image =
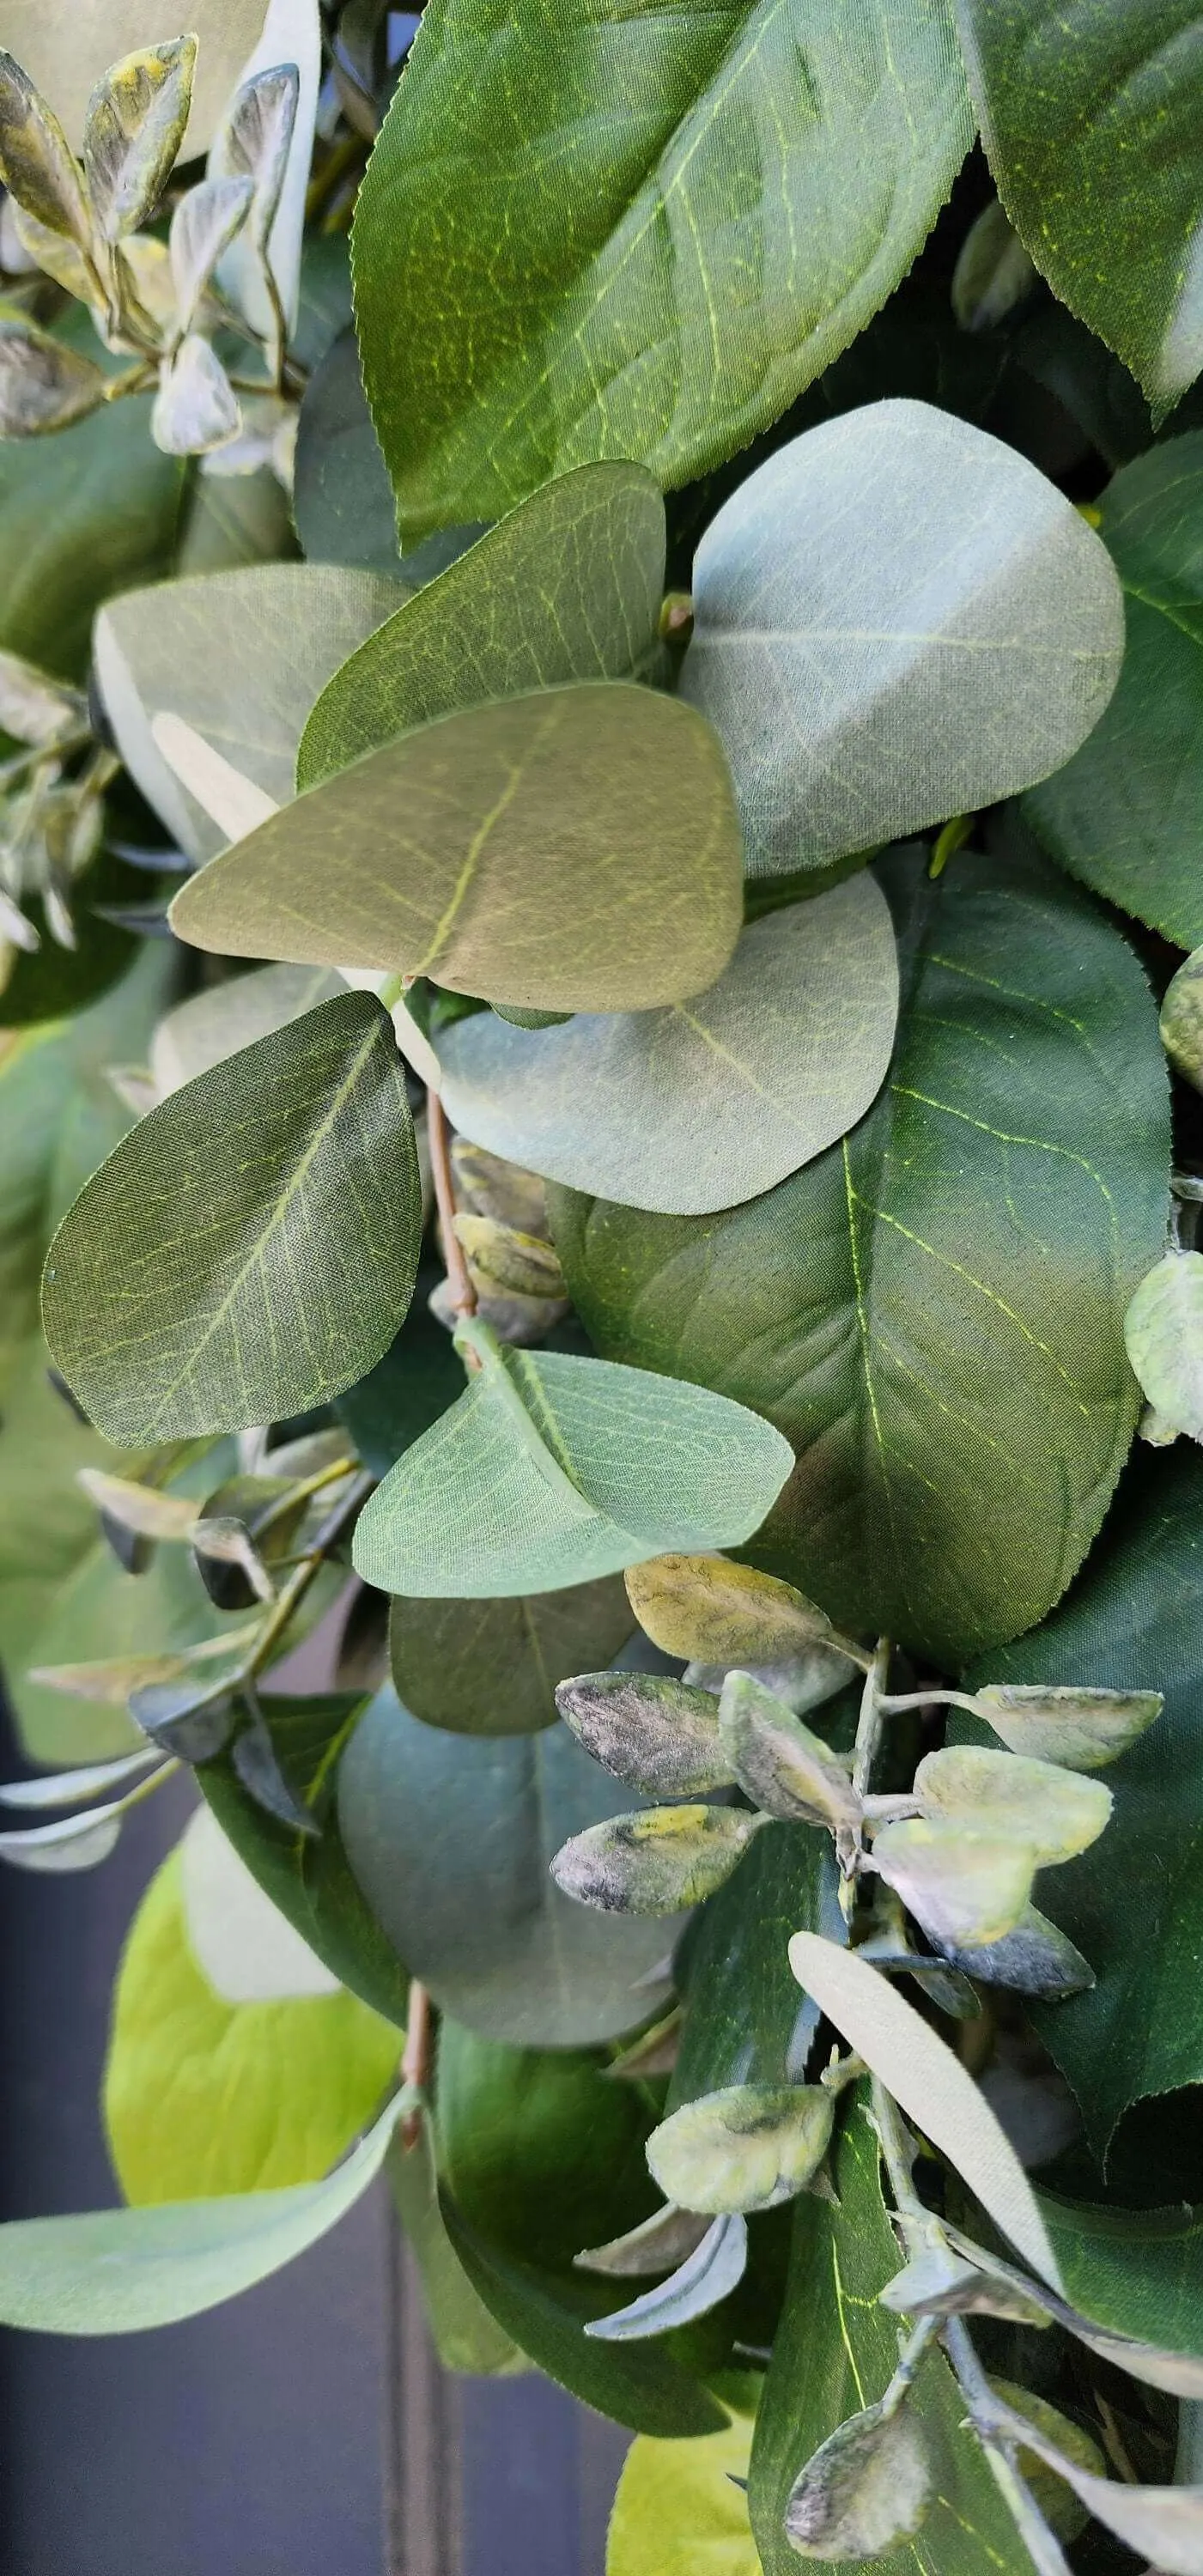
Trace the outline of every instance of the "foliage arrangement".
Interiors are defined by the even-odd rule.
[[[803,2559],[940,2576],[1203,2575],[1203,1886],[1203,1251],[1203,221],[1198,24],[1184,1],[755,0],[727,15],[593,6],[430,0],[407,63],[378,0],[198,0],[188,32],[128,0],[119,62],[56,0],[0,4],[0,1395],[0,1652],[25,1762],[0,1860],[44,1872],[102,1864],[134,1807],[190,1766],[199,1803],[136,1914],[116,1985],[103,2111],[124,2207],[0,2227],[0,2320],[59,2333],[119,2333],[193,2316],[287,2263],[387,2169],[449,2369],[541,2370],[636,2434],[611,2523],[608,2576],[785,2576]]]

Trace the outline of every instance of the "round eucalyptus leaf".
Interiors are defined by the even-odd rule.
[[[1070,758],[1101,715],[1118,679],[1124,641],[1123,597],[1106,549],[1064,496],[1025,459],[972,425],[922,403],[894,401],[868,406],[804,433],[757,469],[725,504],[699,544],[694,573],[694,628],[681,676],[681,693],[713,721],[731,761],[752,876],[824,863],[983,806],[1031,785]]]
[[[577,1015],[555,1030],[523,1032],[486,1013],[456,1022],[438,1040],[444,1102],[456,1127],[477,1143],[567,1185],[651,1210],[697,1215],[756,1197],[830,1144],[859,1119],[881,1086],[892,1051],[898,1000],[897,955],[888,909],[875,881],[863,874],[815,899],[764,918],[744,930],[731,963],[707,991],[660,1011]]]
[[[387,1689],[378,1696],[355,1731],[339,1767],[339,1822],[348,1860],[372,1912],[440,2009],[487,2037],[535,2047],[571,2047],[609,2039],[651,2017],[669,1990],[663,1969],[679,1926],[672,1919],[602,1918],[561,1894],[550,1874],[551,1857],[571,1834],[630,1807],[632,1793],[594,1764],[566,1729],[481,1741],[422,1727]]]
[[[614,1576],[593,1583],[549,1593],[490,1600],[394,1598],[389,1633],[392,1676],[398,1695],[413,1714],[427,1724],[463,1734],[493,1736],[532,1733],[556,1722],[556,1687],[584,1664],[613,1659],[631,1634],[632,1616],[622,1583]]]
[[[381,964],[468,993],[568,1011],[649,1008],[701,990],[721,973],[735,946],[741,920],[740,839],[725,763],[709,725],[675,700],[627,683],[585,682],[449,714],[368,754],[265,822],[184,887],[171,910],[182,939],[227,953],[342,965]]]

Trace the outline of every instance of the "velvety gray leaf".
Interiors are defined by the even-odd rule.
[[[561,1682],[555,1694],[556,1708],[592,1757],[618,1778],[659,1799],[692,1798],[732,1785],[734,1775],[719,1734],[719,1713],[714,1697],[665,1675],[626,1671],[608,1671],[581,1675]]]
[[[211,172],[237,171],[256,158],[261,189],[246,237],[236,242],[221,264],[219,281],[225,293],[261,336],[272,344],[277,334],[277,306],[264,278],[261,250],[264,235],[286,336],[296,335],[302,307],[302,275],[306,203],[323,66],[322,23],[317,0],[268,0],[251,53],[241,66],[235,95],[215,138],[209,164]],[[295,100],[282,170],[277,173],[283,127],[287,119],[287,90],[282,74],[295,70]],[[251,111],[247,94],[252,85],[258,94],[258,114]],[[263,78],[271,85],[264,93],[257,88]],[[313,353],[303,356],[305,366],[314,364]]]
[[[584,2331],[593,2338],[610,2342],[636,2340],[683,2326],[712,2311],[738,2284],[746,2270],[748,2250],[746,2220],[738,2212],[719,2215],[697,2246],[670,2277],[629,2304],[587,2325]]]
[[[249,178],[204,180],[181,197],[171,221],[170,251],[178,324],[184,332],[191,330],[199,305],[222,253],[247,217],[253,193]]]
[[[988,1984],[996,1983],[1023,1994],[1058,2000],[1089,1989],[1095,1984],[1094,1971],[1073,1942],[1034,1906],[1028,1904],[1013,1930],[986,1946],[953,1948],[946,1954],[969,1976]]]
[[[858,1824],[861,1804],[851,1787],[848,1771],[822,1739],[811,1732],[793,1712],[745,1672],[732,1671],[724,1683],[719,1704],[719,1729],[722,1745],[740,1787],[755,1807],[778,1818],[827,1826],[831,1831]]]
[[[207,454],[237,436],[243,422],[239,404],[224,368],[209,342],[196,333],[189,333],[163,368],[152,414],[152,433],[156,444],[165,454],[183,456]]]
[[[669,1916],[709,1899],[732,1873],[756,1829],[756,1820],[745,1812],[715,1805],[685,1802],[607,1818],[570,1839],[556,1853],[550,1867],[558,1888],[579,1903],[606,1913]]]
[[[1125,1315],[1124,1333],[1129,1359],[1144,1394],[1160,1415],[1196,1440],[1203,1440],[1203,1254],[1171,1249],[1139,1285]]]
[[[847,2420],[833,2432],[805,2467],[791,2492],[786,2517],[786,2534],[797,2555],[826,2562],[862,2562],[882,2557],[913,2537],[925,2521],[934,2491],[933,2465],[921,2418],[904,2406],[887,2413],[880,2403]]]

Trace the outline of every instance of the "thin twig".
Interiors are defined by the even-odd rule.
[[[410,1981],[406,2035],[400,2070],[403,2082],[425,2094],[429,2083],[431,2057],[432,2027],[429,1991],[419,1980]],[[416,2105],[401,2122],[400,2131],[402,2145],[408,2149],[417,2144],[421,2131],[422,2108]]]
[[[432,1172],[451,1306],[456,1315],[473,1315],[477,1308],[477,1299],[455,1226],[456,1207],[450,1160],[450,1131],[441,1099],[434,1090],[428,1090],[428,1129]]]

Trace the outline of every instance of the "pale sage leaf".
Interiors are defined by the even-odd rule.
[[[997,1753],[977,1746],[949,1745],[924,1756],[915,1774],[914,1792],[924,1817],[956,1821],[993,1835],[1013,1833],[1036,1852],[1041,1866],[1072,1859],[1089,1846],[1107,1826],[1114,1800],[1105,1785],[1054,1763],[1011,1753]]]
[[[1029,1901],[1038,1855],[1033,1846],[1014,1836],[967,1828],[959,1821],[923,1819],[888,1824],[875,1835],[872,1864],[941,1948],[956,1950],[991,1943],[1016,1928]]]
[[[1129,1361],[1144,1393],[1159,1413],[1192,1438],[1203,1441],[1203,1254],[1170,1250],[1138,1287],[1125,1314],[1124,1335]]]
[[[191,331],[203,296],[222,253],[246,219],[253,193],[250,179],[234,177],[203,181],[182,196],[172,218],[169,247],[179,330]]]
[[[561,1682],[555,1693],[558,1712],[594,1759],[615,1775],[659,1799],[690,1798],[733,1785],[734,1774],[720,1737],[718,1710],[714,1696],[666,1676],[618,1670],[581,1675]]]
[[[852,1789],[847,1770],[821,1738],[817,1736],[785,1705],[744,1671],[729,1672],[719,1700],[719,1728],[722,1744],[739,1786],[757,1809],[779,1818],[826,1826],[831,1830],[858,1824],[861,1803]]]
[[[746,2270],[748,2250],[746,2221],[741,2213],[731,2212],[718,2216],[703,2237],[671,2276],[627,2305],[585,2325],[585,2334],[603,2342],[636,2340],[683,2326],[713,2310],[738,2284]]]
[[[772,2208],[796,2196],[813,2178],[826,2152],[833,2126],[833,2095],[816,2086],[735,2085],[707,2094],[678,2108],[653,2131],[647,2146],[648,2164],[662,2191],[679,2206],[715,2214],[736,2211],[749,2213]]]
[[[237,435],[241,427],[240,405],[219,358],[206,338],[189,332],[171,358],[163,362],[152,414],[152,432],[156,445],[166,454],[184,456],[208,454]]]
[[[153,1745],[112,1761],[89,1764],[67,1771],[36,1776],[0,1788],[0,1805],[14,1809],[37,1810],[84,1804],[98,1793],[135,1779],[161,1759]]]
[[[1031,2451],[1065,2482],[1091,2514],[1164,2576],[1203,2576],[1203,2487],[1144,2487],[1092,2473],[1044,2434],[1027,2410],[1006,2409],[1006,2426],[1020,2448]]]
[[[60,737],[78,730],[87,720],[86,700],[81,693],[52,679],[15,653],[0,650],[0,726],[17,741],[39,747],[53,745]]]
[[[95,411],[105,399],[106,379],[98,364],[25,319],[0,318],[0,438],[23,438],[59,430]]]
[[[190,112],[193,76],[198,52],[196,36],[185,36],[128,55],[113,64],[98,84],[89,103],[81,155],[92,207],[103,238],[111,243],[138,229],[155,210],[182,146]]]
[[[55,234],[69,238],[86,251],[92,239],[91,218],[79,168],[58,121],[26,71],[10,52],[0,52],[0,175],[18,206]]]
[[[825,2562],[863,2562],[888,2555],[920,2531],[935,2491],[931,2455],[921,2419],[904,2404],[888,2412],[883,2400],[840,2425],[804,2468],[791,2493],[786,2516],[786,2533],[793,2550],[800,2556]]]
[[[507,1159],[521,1161],[562,1184],[655,1212],[695,1215],[729,1207],[767,1191],[846,1132],[866,1111],[885,1077],[893,1045],[898,1003],[897,953],[888,908],[873,878],[864,873],[816,898],[745,927],[731,961],[708,989],[662,1010],[586,1012],[555,1028],[529,1033],[483,1013],[454,1023],[436,1041],[448,1114],[461,1132]]]
[[[258,1039],[267,1036],[338,994],[341,981],[332,970],[272,965],[201,990],[169,1011],[154,1030],[150,1061],[157,1099],[162,1099]]]
[[[552,1875],[562,1892],[580,1903],[608,1913],[667,1916],[706,1900],[731,1876],[757,1828],[756,1818],[729,1807],[683,1802],[605,1819],[563,1844],[552,1862]]]
[[[1163,1695],[1157,1691],[1129,1691],[1040,1683],[1028,1685],[989,1683],[974,1692],[974,1708],[1014,1753],[1050,1760],[1068,1768],[1088,1770],[1107,1765],[1141,1737],[1163,1712]]]
[[[694,567],[694,628],[681,676],[681,693],[713,721],[732,764],[752,875],[820,865],[1016,793],[1062,766],[1101,716],[1118,678],[1124,639],[1123,594],[1106,548],[1069,501],[1023,457],[965,421],[920,403],[891,400],[846,413],[803,434],[758,468],[724,505],[700,543]]]

